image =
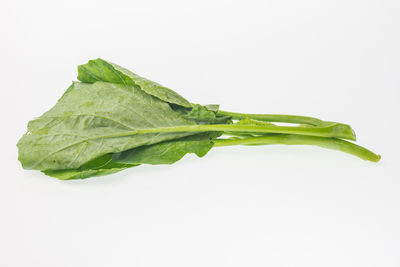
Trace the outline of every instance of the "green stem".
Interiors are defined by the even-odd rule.
[[[281,122],[301,124],[307,124],[313,126],[324,126],[325,122],[319,119],[311,117],[291,115],[266,114],[254,114],[238,113],[219,110],[216,114],[223,116],[230,116],[235,120],[245,119],[246,118],[253,119],[270,122]]]
[[[139,134],[158,133],[183,132],[205,132],[210,131],[237,132],[260,133],[270,133],[291,134],[315,136],[326,137],[334,137],[346,139],[355,140],[354,132],[342,125],[333,123],[325,127],[299,127],[287,126],[265,125],[261,126],[257,125],[246,125],[224,124],[214,124],[210,125],[206,124],[198,125],[191,125],[168,127],[142,129],[106,136],[102,136],[98,138],[109,138],[127,136]]]
[[[219,147],[223,146],[242,145],[261,145],[274,144],[297,145],[312,145],[321,147],[340,151],[351,154],[365,160],[368,160],[374,162],[378,162],[382,156],[376,154],[371,151],[367,149],[347,141],[342,140],[335,138],[328,138],[312,136],[305,136],[282,134],[276,134],[278,135],[273,135],[257,137],[253,137],[240,139],[218,139],[214,140],[214,146]]]

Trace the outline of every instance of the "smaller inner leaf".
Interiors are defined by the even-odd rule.
[[[200,157],[206,155],[213,145],[213,139],[222,134],[218,132],[211,133],[204,133],[175,140],[163,142],[157,144],[140,147],[119,153],[115,153],[111,156],[115,162],[133,164],[150,164],[154,165],[165,164],[173,164],[179,160],[188,153],[193,153]]]
[[[91,161],[85,164],[78,169],[56,170],[47,170],[41,171],[49,176],[57,178],[61,180],[78,179],[82,179],[97,176],[101,176],[110,174],[118,172],[131,167],[138,166],[134,164],[119,163],[114,161],[113,160],[110,154],[106,154]]]

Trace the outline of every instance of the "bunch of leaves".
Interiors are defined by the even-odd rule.
[[[290,115],[248,114],[220,111],[218,105],[205,105],[193,104],[172,90],[138,75],[113,63],[100,59],[96,59],[78,67],[78,82],[73,82],[54,107],[38,118],[29,122],[27,133],[18,141],[19,159],[25,169],[39,170],[47,175],[61,179],[78,179],[109,174],[143,164],[172,164],[191,152],[202,158],[213,147],[233,145],[261,145],[268,144],[313,145],[346,152],[367,160],[378,162],[380,156],[347,140],[355,141],[355,134],[350,126],[342,123],[324,121],[310,117]],[[289,126],[277,125],[273,122],[281,122],[294,124]]]

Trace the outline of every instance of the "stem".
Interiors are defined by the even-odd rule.
[[[347,141],[342,140],[335,138],[329,138],[310,136],[305,136],[282,134],[274,135],[247,138],[239,139],[215,139],[213,142],[215,147],[238,145],[261,145],[274,144],[297,145],[312,145],[321,147],[340,151],[351,154],[365,160],[376,162],[380,160],[381,156],[376,154],[371,151],[367,149]]]
[[[343,125],[333,123],[324,127],[301,127],[285,126],[267,125],[263,126],[255,125],[246,125],[224,124],[214,124],[210,125],[206,124],[198,125],[190,125],[169,127],[165,127],[145,129],[140,129],[128,132],[98,137],[101,138],[109,138],[127,136],[139,134],[158,133],[183,132],[195,132],[218,131],[260,133],[270,133],[291,134],[315,136],[326,137],[332,137],[355,140],[354,132],[347,127],[343,127]]]
[[[313,126],[323,126],[325,122],[319,119],[311,117],[291,115],[264,114],[254,114],[238,113],[219,110],[216,114],[223,116],[231,116],[233,120],[238,120],[248,118],[253,119],[270,122],[281,122],[301,124],[307,124]]]

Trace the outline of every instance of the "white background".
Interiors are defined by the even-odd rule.
[[[88,1],[0,0],[1,147],[0,217],[0,266],[59,266],[324,266],[400,266],[400,169],[399,164],[400,2],[396,0],[281,1]],[[171,166],[141,166],[114,175],[78,181],[60,181],[44,176],[40,172],[23,170],[17,160],[17,141],[25,131],[27,122],[51,108],[76,76],[76,66],[96,57],[107,59],[172,88],[194,103],[220,103],[223,109],[242,112],[308,115],[351,124],[358,134],[358,143],[382,155],[382,161],[376,165],[346,154],[314,147],[278,146],[216,148],[201,160],[192,155]]]

